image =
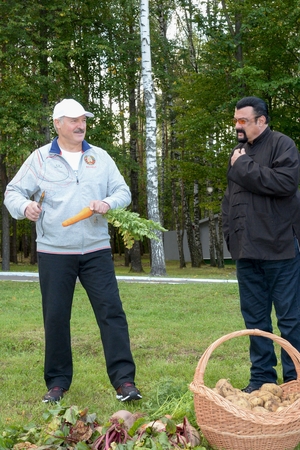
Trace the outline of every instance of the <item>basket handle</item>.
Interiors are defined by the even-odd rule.
[[[194,379],[199,384],[204,384],[204,375],[207,364],[210,357],[213,351],[220,345],[224,342],[233,338],[242,336],[249,335],[264,337],[269,338],[280,345],[289,355],[294,363],[297,375],[297,379],[300,379],[300,354],[287,340],[272,333],[263,331],[258,329],[246,329],[233,332],[223,336],[211,344],[205,351],[201,357],[196,368]]]

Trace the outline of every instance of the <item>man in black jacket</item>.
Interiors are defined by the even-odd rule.
[[[300,193],[298,189],[300,160],[298,151],[292,139],[281,133],[273,131],[268,126],[269,118],[267,105],[262,99],[255,97],[245,97],[236,104],[234,120],[239,143],[232,152],[227,173],[228,185],[222,204],[224,237],[232,257],[236,262],[240,296],[241,311],[247,328],[272,332],[271,310],[274,305],[281,336],[290,342],[300,352],[300,253],[299,249],[300,229]],[[250,336],[250,353],[251,367],[249,384],[243,391],[251,392],[267,382],[276,384],[277,378],[276,367],[277,361],[273,346],[273,341],[264,337]],[[294,365],[287,353],[282,349],[281,359],[283,370],[283,381],[287,382],[297,378]]]

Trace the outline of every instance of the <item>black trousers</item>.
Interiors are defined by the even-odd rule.
[[[257,260],[243,259],[236,262],[240,296],[241,311],[247,328],[256,328],[273,333],[271,313],[274,307],[281,336],[292,344],[300,352],[300,255],[298,242],[295,238],[295,258],[275,261],[271,260]],[[259,386],[264,383],[277,383],[277,373],[275,369],[277,362],[273,341],[264,337],[250,336],[251,377],[250,382]],[[283,381],[286,382],[297,379],[297,375],[294,364],[286,351],[281,349],[281,359],[283,374]]]
[[[135,375],[135,366],[131,352],[127,321],[121,302],[110,249],[106,249],[82,255],[78,255],[38,253],[38,261],[40,285],[41,290],[45,335],[45,354],[44,377],[48,390],[57,385],[68,390],[72,382],[73,370],[70,329],[71,312],[74,292],[77,276],[86,291],[93,309],[99,328],[105,356],[107,372],[111,383],[116,390],[124,381],[134,381]]]

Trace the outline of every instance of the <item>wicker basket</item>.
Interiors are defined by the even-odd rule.
[[[263,336],[271,339],[282,347],[289,355],[294,363],[298,379],[281,385],[285,396],[289,393],[300,392],[300,353],[286,340],[273,334],[256,329],[235,331],[226,335],[217,340],[208,347],[198,362],[193,381],[190,385],[190,389],[194,394],[194,403],[197,422],[204,436],[212,447],[221,450],[293,450],[300,441],[300,399],[280,412],[270,412],[266,414],[255,413],[250,410],[246,410],[234,405],[211,389],[204,386],[204,372],[210,356],[214,349],[224,342],[232,338],[247,335]]]

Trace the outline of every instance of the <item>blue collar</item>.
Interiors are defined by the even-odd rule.
[[[61,154],[60,148],[57,143],[58,137],[57,137],[52,141],[51,145],[49,153]],[[83,140],[82,145],[82,152],[84,152],[89,149],[91,148],[91,146],[87,141]]]

